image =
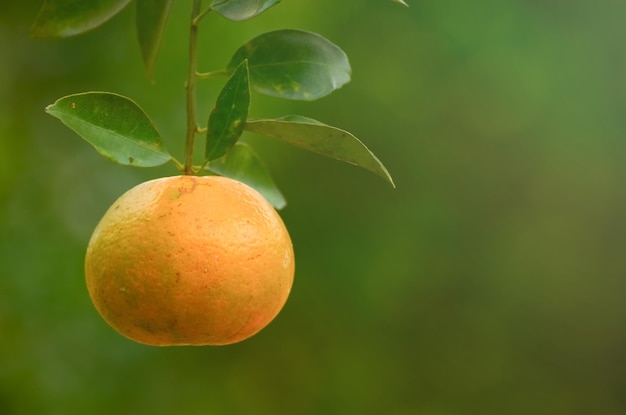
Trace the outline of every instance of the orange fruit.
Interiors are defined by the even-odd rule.
[[[140,184],[122,195],[107,211],[95,229],[88,245],[85,262],[86,284],[93,303],[100,314],[119,333],[138,342],[151,345],[226,345],[249,338],[270,323],[283,307],[291,290],[294,273],[294,255],[291,240],[284,224],[277,212],[257,191],[239,181],[217,176],[178,176],[157,179]]]

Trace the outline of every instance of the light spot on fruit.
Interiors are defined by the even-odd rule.
[[[282,266],[283,264],[283,268],[287,268],[290,265],[291,261],[291,253],[288,251],[286,251],[284,256]]]
[[[182,193],[181,189],[179,189],[174,191],[173,191],[170,196],[171,201],[172,200],[174,200],[179,199]]]

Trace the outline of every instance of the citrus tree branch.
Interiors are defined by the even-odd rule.
[[[193,153],[195,138],[197,131],[197,124],[195,104],[195,86],[197,67],[197,38],[199,18],[202,16],[200,12],[201,0],[193,0],[192,9],[191,20],[189,32],[189,65],[186,86],[187,127],[186,128],[185,153],[184,174],[189,175],[194,174],[193,169]]]

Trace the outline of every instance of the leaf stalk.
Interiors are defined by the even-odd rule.
[[[225,69],[226,70],[220,70],[201,73],[203,72],[196,72],[196,77],[199,79],[208,79],[223,76],[229,75],[229,71]]]

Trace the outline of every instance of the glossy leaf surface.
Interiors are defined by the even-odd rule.
[[[88,142],[101,154],[108,159],[119,164],[146,167],[161,165],[170,160],[171,156],[164,147],[161,137],[152,122],[138,105],[128,98],[119,95],[106,92],[90,92],[66,96],[45,108],[47,112],[57,118]]]
[[[209,116],[206,140],[206,150],[205,155],[207,160],[213,160],[222,156],[228,152],[237,141],[243,132],[248,113],[250,101],[250,96],[249,79],[247,61],[243,61],[223,87],[217,99],[215,106]]]
[[[260,35],[242,46],[235,53],[228,65],[228,70],[233,70],[246,58],[249,62],[249,67],[251,83],[255,90],[261,93],[272,96],[298,100],[313,100],[324,96],[341,87],[350,80],[351,68],[346,54],[337,46],[319,34],[297,30],[279,30]]]
[[[59,37],[67,37],[83,33],[99,26],[111,18],[123,9],[131,0],[91,0],[87,1],[65,0],[45,0],[45,1],[36,18],[31,31],[31,35],[38,38]]]
[[[286,204],[285,198],[275,184],[269,172],[251,147],[245,143],[238,142],[234,146],[226,155],[218,159],[208,163],[207,169],[218,174],[240,181],[252,187],[260,193],[277,209],[282,209]]]
[[[210,7],[213,10],[225,17],[231,20],[237,21],[241,21],[249,19],[258,15],[280,2],[280,0],[213,0]]]
[[[154,66],[165,28],[173,0],[136,0],[136,23],[138,39],[140,44],[143,60],[149,77],[152,79]]]
[[[350,133],[335,127],[329,126],[309,118],[298,116],[290,116],[277,119],[250,120],[246,125],[246,130],[261,135],[281,140],[316,153],[333,158],[368,169],[382,177],[395,187],[393,180],[385,167],[380,161],[360,140]]]

